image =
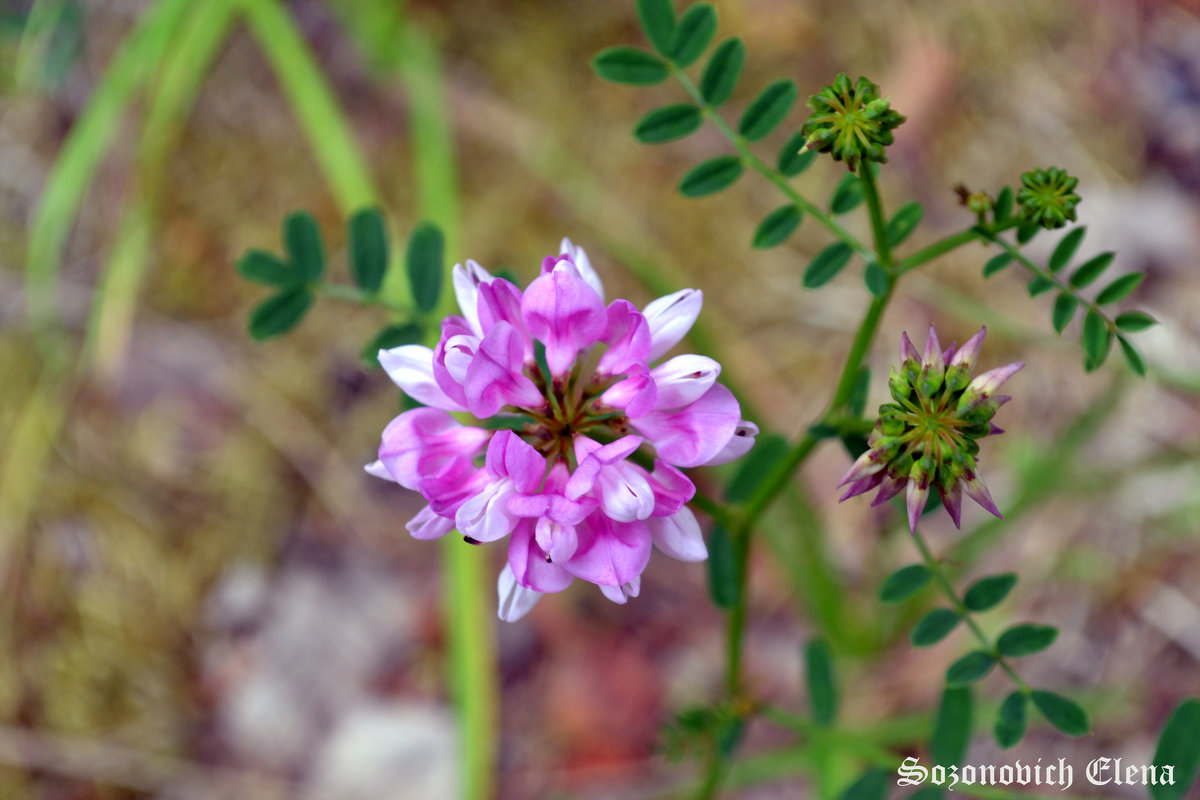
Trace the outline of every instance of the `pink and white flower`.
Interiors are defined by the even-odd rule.
[[[526,614],[544,593],[562,591],[576,578],[596,584],[617,604],[637,595],[652,546],[679,560],[699,561],[708,557],[700,526],[687,504],[696,487],[678,468],[723,463],[744,455],[752,446],[758,427],[742,419],[735,396],[718,382],[720,364],[700,355],[680,355],[651,366],[682,340],[699,314],[703,294],[690,288],[653,301],[641,311],[624,299],[605,304],[602,284],[583,249],[564,238],[559,256],[544,259],[540,275],[523,290],[470,261],[453,269],[453,285],[462,314],[445,318],[436,348],[410,345],[380,352],[380,361],[396,385],[425,406],[401,414],[385,429],[378,459],[366,471],[420,492],[428,503],[407,527],[416,538],[436,538],[456,528],[471,544],[509,538],[508,561],[498,580],[499,618],[510,622]]]

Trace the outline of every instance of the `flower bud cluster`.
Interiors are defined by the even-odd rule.
[[[936,490],[957,528],[960,524],[961,499],[964,492],[993,515],[1001,516],[978,472],[979,439],[1002,432],[991,421],[998,409],[1011,398],[995,393],[1000,386],[1024,365],[1021,361],[972,376],[987,329],[982,329],[960,348],[951,345],[944,352],[931,325],[923,354],[919,354],[905,333],[902,337],[900,367],[890,371],[889,387],[893,402],[880,406],[878,420],[868,440],[869,449],[860,456],[843,477],[838,486],[850,486],[841,500],[878,488],[873,505],[878,505],[905,490],[910,528],[914,531],[931,489]]]
[[[843,72],[837,76],[832,85],[823,87],[819,93],[810,97],[808,103],[813,112],[800,131],[806,138],[806,148],[828,153],[836,160],[845,161],[851,171],[856,171],[861,160],[887,163],[885,148],[894,142],[893,130],[905,121],[905,117],[890,107],[888,100],[880,96],[879,87],[864,77],[860,77],[853,85]]]
[[[1067,222],[1076,220],[1076,207],[1081,200],[1080,196],[1074,191],[1079,180],[1060,168],[1051,167],[1036,169],[1021,175],[1022,186],[1016,195],[1022,218],[1047,229],[1063,227]]]

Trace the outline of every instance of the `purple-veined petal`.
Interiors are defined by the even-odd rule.
[[[837,488],[862,479],[874,474],[883,469],[886,464],[886,457],[883,451],[872,448],[862,453],[851,466],[838,482]]]
[[[656,458],[649,480],[656,501],[652,517],[666,517],[677,513],[695,494],[696,489],[691,480],[676,468]]]
[[[404,345],[399,347],[378,351],[379,362],[394,383],[408,395],[424,405],[449,411],[465,411],[465,407],[448,396],[439,385],[434,375],[434,350],[421,345]]]
[[[893,476],[889,473],[885,473],[880,485],[879,490],[875,497],[871,503],[872,507],[878,506],[894,497],[906,488],[907,482],[907,478]]]
[[[560,255],[568,257],[576,267],[581,277],[597,294],[603,300],[605,294],[602,282],[599,276],[592,266],[589,257],[583,247],[576,245],[568,238],[563,237],[560,247]]]
[[[570,262],[560,260],[551,271],[538,277],[527,287],[522,299],[522,313],[526,328],[532,336],[545,344],[547,364],[555,378],[566,375],[579,352],[598,341],[603,335],[608,321],[603,302],[593,288],[584,281]]]
[[[479,338],[468,329],[462,318],[452,317],[443,321],[441,337],[433,352],[433,363],[432,368],[434,379],[445,394],[455,402],[466,408],[466,395],[463,385],[467,371],[479,345]]]
[[[462,502],[455,515],[455,526],[463,536],[478,542],[489,542],[497,540],[511,533],[520,519],[508,510],[508,500],[516,492],[511,480],[507,478],[492,479],[481,491]]]
[[[608,348],[599,360],[596,371],[600,375],[618,375],[627,373],[631,368],[643,366],[647,363],[650,351],[650,329],[645,319],[631,302],[624,300],[615,300],[606,309],[606,328],[602,340],[608,344]]]
[[[944,507],[955,525],[956,529],[961,529],[961,512],[962,490],[961,482],[956,481],[949,490],[944,490],[939,486],[938,491]]]
[[[470,459],[460,457],[452,460],[434,474],[422,477],[416,488],[428,502],[433,512],[441,516],[453,517],[464,502],[485,489],[491,479],[486,470],[475,466]]]
[[[499,574],[497,586],[499,602],[498,609],[498,616],[500,620],[507,622],[514,622],[529,612],[541,597],[543,593],[524,587],[519,584],[510,566],[506,565]]]
[[[508,565],[518,583],[526,587],[541,593],[559,592],[566,588],[573,580],[573,576],[552,560],[536,541],[533,534],[534,524],[533,520],[525,520],[513,531],[508,550]]]
[[[843,495],[839,499],[840,503],[850,498],[869,491],[880,485],[884,478],[883,472],[875,472],[875,473],[854,481]]]
[[[488,283],[479,285],[478,298],[478,317],[481,328],[486,332],[499,322],[504,322],[513,326],[520,334],[525,347],[525,360],[531,359],[533,352],[532,343],[526,330],[521,312],[521,304],[522,294],[519,288],[507,280],[497,278]]]
[[[561,565],[570,573],[591,583],[619,586],[639,576],[644,569],[649,558],[651,547],[651,540],[645,523],[641,521],[627,522],[614,522],[598,510],[576,528],[579,544],[576,553]]]
[[[406,528],[415,539],[428,540],[439,538],[454,528],[454,519],[445,517],[435,514],[430,506],[426,505],[417,515],[406,524]]]
[[[404,412],[393,420],[383,432],[378,455],[384,467],[396,482],[409,489],[416,489],[423,478],[435,473],[452,460],[458,458],[472,459],[491,437],[491,433],[483,429],[462,425],[445,411],[432,408],[420,408]]]
[[[1015,362],[985,372],[973,378],[964,391],[963,396],[964,401],[970,395],[975,401],[975,405],[992,396],[999,387],[1024,366],[1024,362]],[[958,407],[963,408],[962,400]]]
[[[544,405],[544,399],[530,378],[523,373],[525,345],[521,335],[512,325],[499,321],[486,334],[468,368],[464,385],[469,410],[477,417],[484,418],[492,416],[506,405],[537,408]]]
[[[927,337],[924,354],[922,360],[923,367],[928,367],[931,373],[944,373],[945,363],[943,356],[943,350],[938,339],[935,327],[931,324]]]
[[[704,394],[715,383],[721,372],[721,366],[714,360],[704,356],[690,354],[677,356],[653,368],[650,373],[657,389],[657,401],[654,410],[664,410],[678,408],[692,403]]]
[[[742,419],[735,428],[734,432],[727,443],[718,453],[703,464],[705,466],[711,466],[724,464],[742,457],[752,449],[759,431],[758,427],[755,423]]]
[[[968,496],[984,509],[998,518],[1003,517],[993,500],[988,489],[980,477],[975,473],[967,472],[960,481],[963,489]]]
[[[717,456],[734,435],[741,417],[738,402],[727,388],[718,383],[713,385],[706,393],[690,405],[671,411],[652,411],[631,422],[655,448],[657,457],[666,462],[681,467],[691,467],[703,464]]]
[[[482,337],[484,332],[480,324],[477,301],[479,286],[494,279],[492,275],[475,261],[468,259],[465,265],[456,264],[452,271],[452,281],[457,301],[469,329],[476,337]]]
[[[901,362],[908,360],[921,361],[921,356],[908,336],[906,332],[902,332],[901,338],[900,355]]]
[[[910,531],[915,532],[918,521],[924,510],[928,496],[929,487],[927,481],[923,486],[921,481],[910,479],[907,483],[906,505]]]
[[[512,430],[504,430],[495,433],[488,446],[486,457],[486,467],[492,476],[510,478],[513,482],[516,491],[525,494],[533,493],[541,487],[546,471],[546,460],[535,448],[523,440]]]
[[[694,289],[685,289],[657,299],[649,303],[642,312],[649,326],[651,338],[651,348],[648,361],[653,361],[665,354],[684,337],[693,325],[701,310],[703,299],[702,291]]]
[[[948,362],[950,366],[963,366],[969,371],[974,369],[986,335],[986,327],[984,326],[956,351]]]
[[[670,516],[650,518],[646,523],[653,543],[660,550],[670,557],[687,562],[696,562],[705,560],[708,554],[698,521],[691,510],[685,507]]]

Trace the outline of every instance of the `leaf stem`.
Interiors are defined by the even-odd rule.
[[[359,304],[365,306],[379,306],[393,312],[413,316],[413,309],[408,306],[390,302],[377,292],[370,292],[355,286],[333,283],[321,282],[314,285],[315,292],[326,296]]]
[[[889,277],[893,274],[892,253],[884,214],[880,197],[876,183],[874,167],[871,163],[863,163],[860,173],[860,181],[864,191],[864,197],[867,205],[880,266]]]
[[[1020,222],[1019,218],[1013,217],[1004,221],[985,226],[975,225],[945,237],[899,261],[894,268],[897,276],[921,266],[938,257],[974,241],[992,242],[995,235],[1018,226]]]
[[[876,260],[876,254],[820,208],[797,192],[791,185],[787,178],[772,168],[751,151],[746,140],[731,127],[711,104],[707,103],[693,81],[683,71],[673,67],[674,75],[693,100],[700,106],[711,121],[730,142],[744,162],[773,184],[805,213],[815,219],[837,237],[868,261]]]
[[[975,621],[943,571],[941,562],[936,559],[919,531],[913,531],[912,536],[926,566],[931,572],[938,587],[970,629],[975,637],[996,662],[1009,676],[1022,693],[1028,695],[1032,690],[999,652],[997,646]]]

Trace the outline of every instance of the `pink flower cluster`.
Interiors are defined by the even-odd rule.
[[[510,622],[523,616],[544,593],[562,591],[576,578],[594,583],[615,603],[637,595],[652,543],[669,556],[686,561],[702,561],[708,555],[697,519],[687,505],[696,488],[679,468],[728,462],[751,448],[757,427],[741,419],[738,401],[718,380],[720,364],[702,355],[679,355],[650,367],[683,338],[700,312],[702,292],[688,289],[655,300],[640,311],[625,299],[605,304],[603,287],[584,250],[564,239],[560,256],[544,258],[540,275],[523,290],[472,262],[454,267],[453,284],[462,315],[445,318],[437,348],[409,345],[379,352],[380,361],[396,385],[425,406],[400,414],[384,430],[378,459],[366,471],[419,492],[429,503],[406,526],[416,539],[435,539],[455,529],[471,544],[509,538],[508,561],[498,580],[500,618]],[[469,415],[490,425],[463,424]]]

